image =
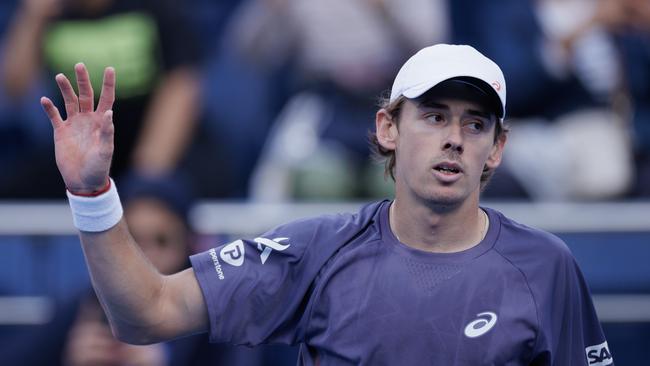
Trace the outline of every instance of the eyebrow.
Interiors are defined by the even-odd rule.
[[[491,114],[490,114],[486,112],[474,110],[467,110],[467,114],[475,116],[480,117],[487,119],[490,119]]]
[[[448,105],[431,101],[424,100],[417,104],[417,108],[430,108],[446,110],[450,110],[450,107]],[[490,119],[491,115],[490,113],[472,109],[468,109],[470,110],[466,110],[466,113],[473,116],[481,117],[486,119]]]
[[[420,102],[417,105],[418,108],[422,107],[429,108],[434,108],[439,109],[450,110],[450,108],[448,105],[434,102],[425,100]]]

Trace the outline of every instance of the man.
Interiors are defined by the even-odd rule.
[[[115,76],[112,68],[105,70],[102,94],[95,111],[88,75],[82,63],[75,66],[79,95],[78,99],[66,77],[57,76],[69,118],[64,122],[49,98],[41,101],[54,127],[57,162],[68,190],[68,195],[96,291],[106,310],[115,336],[130,343],[149,343],[209,330],[211,341],[253,345],[264,343],[301,343],[300,365],[609,365],[613,362],[580,271],[564,243],[552,235],[515,223],[494,210],[478,207],[481,184],[500,163],[507,136],[501,122],[505,114],[506,83],[498,66],[471,47],[439,44],[421,50],[404,64],[395,80],[387,107],[376,112],[376,141],[379,152],[389,156],[387,169],[395,180],[395,200],[369,204],[355,214],[344,214],[301,220],[276,228],[252,240],[238,240],[191,257],[193,268],[168,276],[161,276],[141,255],[124,222],[116,189],[107,176],[112,150],[112,110]]]

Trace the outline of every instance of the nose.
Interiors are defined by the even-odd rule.
[[[443,142],[443,151],[450,151],[458,154],[462,154],[464,150],[462,133],[460,125],[461,124],[453,123],[448,127],[448,132]]]

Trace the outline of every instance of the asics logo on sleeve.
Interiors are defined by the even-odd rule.
[[[245,249],[243,240],[238,240],[224,246],[220,252],[220,256],[223,261],[233,266],[240,266],[244,263],[244,259]]]
[[[496,314],[492,312],[483,312],[476,315],[479,317],[479,318],[471,322],[465,327],[464,332],[465,336],[471,338],[475,338],[483,335],[493,328],[496,323],[498,318]]]
[[[260,257],[262,264],[266,264],[265,263],[273,250],[283,251],[290,247],[290,244],[283,245],[285,244],[280,243],[289,239],[289,238],[282,237],[278,238],[270,239],[258,237],[253,240],[257,243],[257,249],[261,252]]]
[[[585,348],[588,364],[590,366],[604,366],[609,365],[613,363],[613,357],[609,351],[607,342],[606,341],[600,344],[591,346]]]

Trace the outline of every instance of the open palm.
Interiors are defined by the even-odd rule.
[[[41,103],[53,126],[55,147],[56,163],[68,190],[77,193],[87,193],[96,191],[102,188],[107,182],[113,151],[114,127],[112,121],[112,108],[115,97],[115,71],[111,67],[105,69],[101,95],[96,110],[94,106],[94,99],[93,90],[86,67],[80,63],[74,67],[79,93],[78,98],[69,80],[62,74],[56,75],[56,81],[61,91],[65,106],[67,119],[63,120],[58,110],[49,98],[45,97],[41,98]]]

